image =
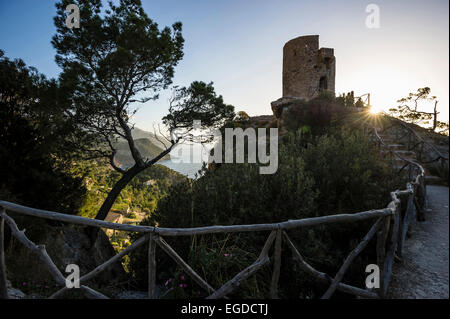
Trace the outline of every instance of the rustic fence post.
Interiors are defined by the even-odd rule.
[[[272,277],[270,291],[270,295],[272,299],[279,299],[278,292],[278,284],[280,275],[281,261],[281,253],[282,235],[282,231],[278,229],[276,236],[275,244],[274,248],[274,261]]]
[[[384,270],[386,251],[386,240],[387,240],[391,222],[390,221],[392,216],[388,216],[384,218],[384,222],[381,230],[378,231],[377,236],[376,252],[377,254],[377,264],[379,268],[380,274],[380,285],[379,289],[378,294],[380,298],[384,298]]]
[[[410,132],[409,131],[408,135],[407,150],[410,151],[412,150],[412,137]]]
[[[4,249],[4,219],[0,214],[0,299],[8,299],[6,276],[5,254]],[[6,209],[2,208],[1,209],[1,213],[4,213]]]
[[[383,282],[384,280],[383,287],[383,296],[385,296],[389,285],[392,274],[392,267],[398,242],[398,236],[400,220],[400,216],[399,205],[395,205],[394,219],[394,223],[392,229],[392,233],[391,235],[389,248],[386,255],[384,266],[383,277],[384,275]]]
[[[423,199],[423,210],[425,211],[428,205],[427,204],[427,192],[426,188],[425,177],[423,176],[421,176],[421,187]]]
[[[158,236],[153,233],[151,233],[149,237],[148,258],[148,298],[151,299],[155,299],[155,295],[156,275],[156,264],[155,253],[156,243],[153,237]]]
[[[416,185],[416,190],[414,199],[414,203],[416,207],[417,219],[419,221],[425,221],[425,217],[426,197],[426,191],[425,187],[424,178],[422,175],[419,175],[418,178]]]
[[[418,150],[418,154],[417,158],[420,163],[422,160],[424,146],[424,142],[420,142],[420,149]]]
[[[407,205],[404,217],[400,227],[400,235],[398,239],[397,255],[401,258],[403,257],[403,249],[409,227],[410,222],[412,217],[413,209],[414,205],[413,200],[414,194],[410,194],[408,197]]]

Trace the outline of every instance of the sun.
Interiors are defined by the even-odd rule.
[[[379,107],[375,106],[371,105],[373,106],[370,106],[370,113],[374,115],[376,115],[382,112],[383,110]]]

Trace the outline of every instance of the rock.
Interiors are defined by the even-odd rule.
[[[8,297],[11,299],[24,299],[26,296],[23,292],[18,289],[13,288],[10,281],[8,279],[6,283],[7,287]]]
[[[61,261],[63,270],[69,264],[75,264],[79,266],[81,274],[85,274],[115,255],[116,253],[105,233],[97,229],[90,229],[86,232],[86,228],[72,227],[65,227],[61,236],[56,240],[59,247],[55,247],[51,251],[59,250],[58,257]],[[108,283],[122,281],[125,279],[126,274],[120,262],[116,262],[108,267],[101,273],[97,277],[101,283]]]
[[[115,294],[115,298],[122,299],[148,299],[148,292],[131,290],[126,290],[128,291],[122,291]],[[160,297],[161,293],[161,287],[156,285],[155,290],[155,296],[157,300]]]
[[[271,108],[274,116],[277,120],[281,119],[282,115],[283,109],[290,106],[295,101],[299,100],[301,98],[295,97],[282,97],[275,101],[271,102]]]
[[[148,292],[136,291],[124,291],[119,293],[115,296],[119,299],[148,299]]]
[[[8,295],[10,299],[24,299],[26,296],[23,292],[18,289],[12,288],[8,288]]]
[[[283,97],[275,101],[271,102],[271,108],[274,116],[277,121],[277,126],[279,129],[283,128],[282,117],[284,110],[287,110],[295,102],[300,100],[300,98],[296,97]]]
[[[39,231],[34,230],[29,232],[27,230],[27,236],[35,243],[44,245],[48,254],[63,275],[68,276],[65,272],[66,267],[70,264],[74,264],[79,267],[81,276],[91,271],[115,255],[116,253],[114,249],[111,245],[107,236],[102,230],[73,225],[58,225],[40,222],[39,227]],[[20,280],[28,281],[50,286],[55,284],[54,280],[49,273],[47,269],[36,255],[17,242],[13,242],[13,245],[8,245],[6,266],[10,273],[10,278],[21,278]],[[110,286],[120,282],[125,282],[128,278],[120,261],[118,261],[108,267],[91,280],[100,286],[105,285]],[[26,225],[25,228],[32,229],[32,226]],[[23,274],[27,274],[24,278]]]

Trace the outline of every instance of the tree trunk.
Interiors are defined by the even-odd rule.
[[[436,131],[437,123],[437,113],[438,115],[437,109],[437,105],[438,101],[436,101],[434,107],[434,112],[433,116],[434,114],[433,123],[433,132]]]
[[[120,193],[126,186],[137,174],[146,169],[157,163],[160,159],[169,154],[172,149],[178,142],[174,143],[168,148],[155,157],[150,161],[146,162],[145,164],[141,164],[137,163],[132,167],[124,173],[120,180],[113,186],[112,190],[108,193],[107,197],[103,203],[95,218],[99,220],[104,220],[108,214],[116,199]]]
[[[126,171],[118,182],[113,186],[112,190],[108,193],[107,197],[103,203],[95,218],[99,220],[104,220],[108,214],[116,199],[120,193],[133,178],[147,167],[141,167],[136,164],[133,167]]]

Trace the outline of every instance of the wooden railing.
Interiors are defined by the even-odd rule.
[[[80,288],[88,298],[109,298],[85,285],[87,282],[129,253],[148,242],[148,298],[156,298],[156,262],[155,255],[157,246],[170,256],[193,280],[209,294],[208,299],[226,298],[244,281],[273,259],[273,270],[270,288],[270,298],[278,298],[278,286],[281,263],[281,246],[283,239],[301,268],[319,281],[330,285],[321,298],[328,299],[337,290],[364,298],[385,298],[392,274],[392,267],[395,257],[401,258],[404,243],[409,226],[416,216],[416,210],[424,210],[426,191],[424,180],[424,170],[420,164],[404,159],[415,171],[414,177],[406,186],[406,190],[398,190],[391,192],[391,200],[387,207],[353,214],[342,214],[285,221],[280,223],[223,226],[214,226],[190,228],[169,228],[146,226],[125,225],[31,208],[0,200],[0,298],[7,298],[5,255],[3,244],[4,224],[8,225],[13,236],[33,252],[37,254],[60,288],[48,298],[60,298],[67,290],[65,278],[47,253],[44,245],[37,245],[28,239],[23,231],[19,230],[15,222],[6,212],[10,211],[25,215],[100,228],[105,228],[124,231],[142,233],[141,237],[125,249],[80,278]],[[240,232],[257,232],[270,231],[270,232],[258,258],[249,266],[240,272],[222,286],[215,289],[182,259],[177,253],[163,238],[171,236],[185,236]],[[334,223],[349,223],[370,219],[376,219],[370,229],[358,245],[349,254],[333,278],[316,269],[306,261],[288,235],[288,230]],[[364,289],[342,283],[343,277],[350,265],[374,236],[377,241],[376,247],[377,263],[380,268],[380,288],[374,290]],[[401,214],[400,199],[407,195],[407,205],[405,214]],[[378,141],[381,148],[386,146],[375,128],[373,135]],[[271,258],[269,254],[272,245],[274,249]],[[400,156],[396,151],[391,150],[393,155]]]
[[[429,166],[433,165],[436,170],[442,175],[447,175],[449,166],[449,160],[448,155],[446,156],[434,145],[427,141],[412,128],[402,121],[393,117],[386,117],[386,119],[390,121],[391,124],[384,128],[383,131],[388,131],[391,129],[395,129],[395,140],[404,143],[408,151],[412,151],[416,153],[418,161],[423,165]]]

